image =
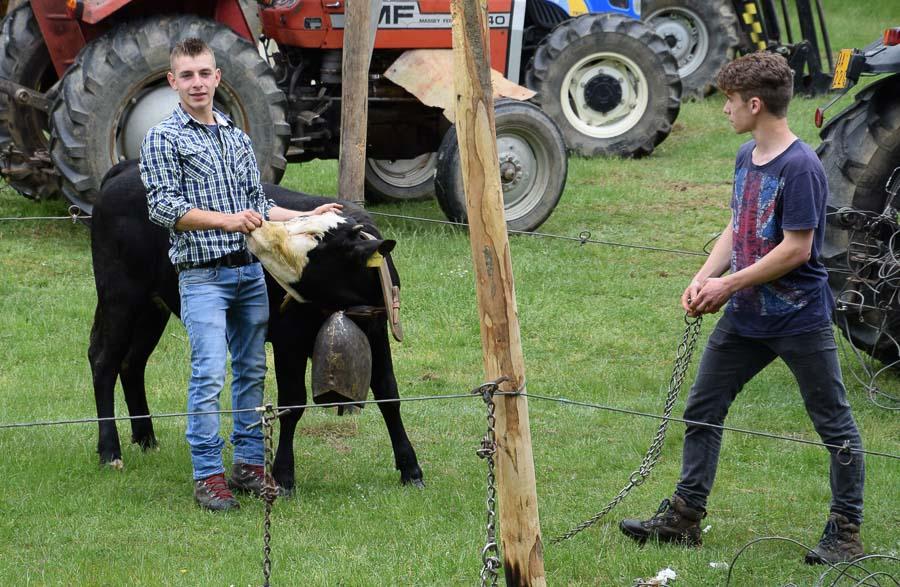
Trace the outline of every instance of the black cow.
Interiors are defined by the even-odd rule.
[[[180,316],[177,275],[167,256],[168,232],[149,220],[145,192],[135,160],[115,165],[104,178],[91,222],[92,256],[98,300],[90,340],[89,352],[98,418],[114,416],[114,386],[120,376],[130,416],[149,415],[144,378],[147,360],[158,343],[171,313]],[[370,217],[360,208],[345,204],[345,214],[355,219],[329,231],[309,254],[309,262],[297,284],[291,284],[307,303],[290,303],[281,308],[286,292],[266,273],[270,305],[268,339],[273,345],[279,406],[305,405],[307,400],[304,375],[318,329],[331,312],[355,306],[384,306],[377,269],[366,268],[366,261],[376,250],[384,255],[396,284],[400,284],[389,255],[396,241],[382,239]],[[399,398],[384,314],[379,314],[351,317],[368,337],[372,352],[371,388],[376,399]],[[379,403],[393,446],[396,468],[401,472],[401,482],[423,487],[422,472],[401,420],[399,403]],[[276,481],[289,492],[295,485],[292,439],[303,410],[294,410],[280,417],[280,434],[273,472]],[[264,185],[265,193],[281,207],[306,211],[333,200],[294,192],[274,185]],[[114,421],[100,422],[98,448],[101,463],[122,468],[121,449]],[[145,449],[158,445],[150,418],[131,419],[132,441]],[[360,233],[358,223],[378,240],[366,240]]]

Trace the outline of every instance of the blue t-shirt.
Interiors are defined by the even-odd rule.
[[[806,144],[798,139],[774,159],[763,165],[754,165],[751,155],[756,143],[752,140],[742,145],[737,154],[731,207],[733,214],[733,241],[731,268],[732,273],[754,264],[783,241],[783,230],[815,229],[810,257],[807,262],[774,281],[740,290],[733,295],[725,311],[735,332],[740,335],[758,338],[806,333],[829,326],[834,301],[827,283],[827,272],[820,258],[824,240],[828,189],[824,169],[816,153]]]

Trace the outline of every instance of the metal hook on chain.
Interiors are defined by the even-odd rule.
[[[580,232],[578,236],[580,242],[580,246],[586,245],[592,236],[590,231],[585,230]]]
[[[77,223],[77,222],[83,211],[79,206],[75,205],[71,205],[67,210],[67,212],[71,219],[73,224]]]
[[[496,586],[498,577],[498,571],[501,566],[501,562],[499,558],[499,550],[496,542],[489,542],[482,550],[483,571],[481,572],[482,586],[489,585]]]
[[[852,450],[850,444],[850,439],[843,441],[841,448],[836,452],[836,457],[839,464],[843,466],[849,466],[853,461],[853,457]],[[846,461],[842,460],[841,455],[846,455]]]
[[[481,395],[485,403],[492,403],[492,397],[499,389],[499,385],[510,380],[508,376],[502,376],[492,381],[487,382],[472,390],[472,395]]]

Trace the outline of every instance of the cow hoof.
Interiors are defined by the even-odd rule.
[[[114,469],[112,470],[120,471],[124,469],[124,461],[120,458],[109,461],[101,463],[101,467],[105,466],[107,468]]]
[[[411,478],[409,479],[402,479],[401,484],[405,486],[410,486],[414,487],[418,489],[425,489],[425,484],[423,478]]]

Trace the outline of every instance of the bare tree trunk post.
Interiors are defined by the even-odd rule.
[[[505,375],[511,379],[500,388],[504,391],[524,390],[525,376],[510,253],[499,172],[490,70],[486,0],[452,0],[456,111],[455,115],[475,271],[485,375],[488,381]],[[508,586],[546,586],[527,401],[526,396],[496,396],[496,430],[500,533],[505,580]]]
[[[368,75],[370,56],[370,30],[371,6],[369,0],[352,0],[345,3],[345,24],[343,40],[342,72],[341,123],[340,137],[338,198],[364,206],[364,186],[368,109]]]

